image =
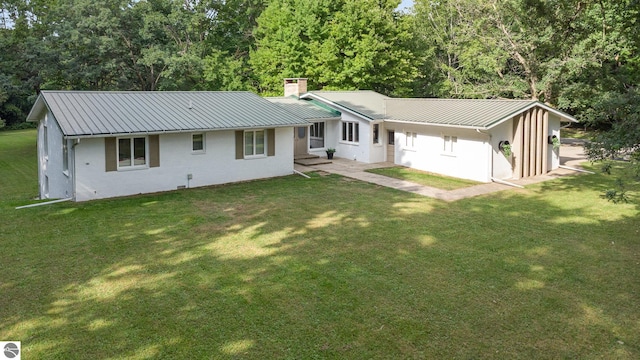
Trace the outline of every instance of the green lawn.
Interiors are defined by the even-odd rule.
[[[449,203],[333,176],[291,177],[87,203],[65,203],[19,210],[14,206],[30,202],[37,188],[34,131],[0,133],[0,260],[0,340],[21,340],[25,359],[146,359],[151,358],[328,359],[640,359],[640,209],[638,203],[615,205],[598,197],[614,180],[601,175],[580,176]]]
[[[445,176],[409,168],[399,166],[397,167],[377,168],[366,170],[368,172],[408,181],[445,190],[453,190],[480,184],[480,183],[474,181],[450,177]]]
[[[580,139],[587,140],[591,139],[591,138],[594,134],[593,132],[589,131],[585,131],[585,129],[580,127],[569,127],[567,128],[563,128],[561,131],[561,136],[564,138]]]

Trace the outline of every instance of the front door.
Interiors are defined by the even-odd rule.
[[[308,154],[307,133],[307,127],[295,127],[294,130],[294,156],[304,155]]]
[[[388,130],[387,133],[387,162],[395,163],[395,134],[394,130]]]

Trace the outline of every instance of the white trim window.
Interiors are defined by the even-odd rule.
[[[244,157],[262,157],[266,156],[266,147],[265,130],[248,130],[244,132]]]
[[[310,148],[324,148],[325,144],[325,122],[315,122],[310,125]]]
[[[443,153],[450,155],[456,154],[455,153],[457,149],[457,137],[455,136],[444,135],[443,138]]]
[[[413,132],[406,132],[405,135],[405,148],[408,149],[414,149],[417,143],[417,133]]]
[[[350,121],[342,121],[342,136],[341,138],[343,142],[358,143],[359,141],[359,123]]]
[[[372,127],[373,134],[372,139],[372,143],[375,144],[380,144],[380,124],[373,124]]]
[[[205,151],[205,134],[203,133],[196,133],[192,134],[192,152],[195,153],[204,153]]]
[[[69,166],[69,157],[68,144],[68,140],[67,140],[63,138],[62,141],[62,169],[65,174],[68,174]]]
[[[147,146],[147,137],[128,137],[126,138],[118,138],[117,144],[118,164],[118,169],[146,168],[148,163],[147,158],[148,151]]]
[[[43,124],[43,133],[42,131],[43,137],[43,149],[44,157],[47,161],[48,159],[49,150],[48,141],[49,143],[48,134],[48,128],[46,122],[46,120]]]

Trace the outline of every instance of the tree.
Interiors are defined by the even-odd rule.
[[[201,24],[207,19],[195,2],[167,0],[132,1],[126,0],[115,1],[105,0],[64,0],[57,9],[56,20],[49,40],[61,59],[55,75],[48,86],[78,89],[112,90],[119,89],[143,90],[176,89],[193,89],[202,84],[202,60],[203,56]]]
[[[426,58],[437,67],[442,75],[440,85],[435,87],[443,96],[487,98],[498,97],[539,99],[546,102],[556,103],[560,95],[558,91],[566,84],[572,74],[580,71],[586,63],[595,61],[594,54],[585,42],[592,30],[585,23],[587,5],[581,0],[562,1],[556,0],[537,1],[533,0],[444,0],[437,2],[418,0],[416,4],[417,24],[422,24],[419,34],[429,46],[425,49]]]
[[[413,77],[417,75],[414,57],[404,46],[410,39],[408,24],[395,10],[400,1],[348,0],[335,1],[325,0],[310,2],[299,0],[277,0],[270,2],[258,20],[258,25],[254,33],[256,37],[255,49],[251,53],[250,60],[260,84],[260,91],[268,93],[280,93],[283,77],[309,77],[311,88],[348,89],[372,89],[388,94],[401,94],[409,91]]]
[[[257,86],[253,70],[249,64],[249,58],[250,50],[254,42],[253,31],[257,24],[257,19],[266,6],[264,0],[213,0],[204,3],[210,24],[205,42],[210,50],[204,60],[204,73],[207,88],[215,90],[254,90]]]
[[[560,101],[562,106],[577,113],[580,120],[587,126],[594,130],[596,135],[586,147],[590,161],[604,161],[604,169],[607,173],[611,166],[608,161],[614,159],[625,159],[631,162],[630,172],[625,175],[627,180],[640,181],[640,31],[638,22],[640,2],[630,1],[599,1],[588,12],[588,22],[594,30],[585,42],[593,50],[596,60],[586,65],[584,71],[575,74],[572,85],[567,87],[561,94]],[[624,195],[624,180],[620,179],[618,183],[618,189],[608,191],[609,195]],[[615,201],[615,197],[608,197]]]
[[[46,31],[46,27],[40,15],[45,11],[48,5],[46,1],[33,2],[24,0],[2,1],[3,24],[0,28],[0,78],[0,119],[8,126],[15,126],[24,121],[35,97],[42,84],[44,70],[50,62],[51,55],[42,39]]]
[[[242,58],[236,58],[225,51],[215,50],[204,59],[204,76],[209,88],[215,90],[238,91],[254,90],[250,81],[251,75],[245,60]]]
[[[395,11],[399,1],[351,0],[347,0],[340,11],[334,14],[328,24],[325,38],[311,40],[311,60],[308,64],[308,72],[322,87],[344,89],[371,89],[385,94],[404,95],[408,94],[413,80],[417,75],[414,56],[406,47],[411,37],[406,19]]]

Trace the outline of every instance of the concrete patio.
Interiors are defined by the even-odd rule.
[[[306,172],[322,171],[347,177],[407,192],[451,202],[462,199],[516,188],[512,186],[495,182],[481,184],[449,191],[423,185],[367,172],[367,169],[392,167],[397,165],[388,162],[368,164],[342,158],[334,157],[331,163],[306,166],[295,164],[295,170],[305,173]],[[587,160],[580,142],[572,142],[561,145],[561,165],[575,168],[579,168],[579,164]],[[560,177],[574,175],[581,172],[560,168],[543,175],[517,180],[505,180],[515,185],[524,186],[554,179]]]

